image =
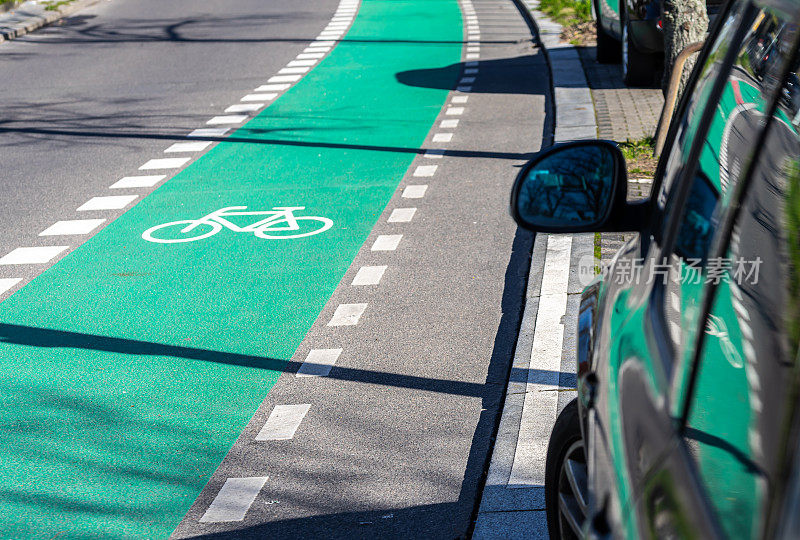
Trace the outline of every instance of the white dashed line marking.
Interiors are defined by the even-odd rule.
[[[276,83],[296,82],[301,79],[301,75],[280,75],[269,78],[267,82],[271,84]]]
[[[451,100],[452,103],[462,104],[467,103],[468,99],[469,96],[454,96]]]
[[[151,187],[167,177],[165,175],[149,175],[145,176],[134,176],[124,177],[109,187],[112,189],[138,188],[143,187]],[[206,145],[210,143],[202,143]]]
[[[320,52],[318,53],[303,53],[299,54],[296,58],[299,60],[310,59],[320,59],[324,57],[325,53]]]
[[[297,377],[308,377],[327,376],[343,351],[342,349],[312,349],[308,354],[303,364],[301,365],[296,374]]]
[[[146,170],[169,169],[180,168],[192,159],[189,157],[178,157],[174,158],[164,158],[152,159],[139,167],[139,170]]]
[[[329,47],[331,47],[337,43],[335,41],[327,40],[328,41],[322,40],[314,40],[316,41],[312,42],[312,46]]]
[[[314,66],[317,62],[316,60],[312,60],[308,59],[310,60],[296,60],[292,61],[287,64],[287,67],[295,67],[310,66]]]
[[[265,105],[262,103],[242,103],[229,106],[224,112],[228,113],[247,112],[253,112],[257,111]]]
[[[286,67],[278,71],[279,75],[302,74],[304,74],[308,72],[310,68],[308,67]]]
[[[232,124],[238,124],[243,122],[248,119],[248,115],[220,115],[212,118],[206,122],[209,125]]]
[[[331,47],[326,47],[312,46],[314,47],[309,47],[303,50],[304,53],[318,53],[316,52],[326,53],[330,51]]]
[[[476,79],[476,77],[463,77],[460,81],[461,84],[469,84],[474,83],[474,82]]]
[[[240,101],[245,102],[261,102],[270,101],[276,98],[279,95],[276,93],[258,93],[254,94],[248,94],[242,97]]]
[[[23,280],[20,278],[0,278],[0,295],[6,292]]]
[[[472,86],[458,86],[456,89],[457,91],[467,93],[472,91]]]
[[[24,247],[16,248],[6,255],[0,258],[0,265],[44,264],[48,262],[66,250],[69,246],[44,246],[40,247]]]
[[[423,166],[418,166],[415,170],[413,174],[414,177],[432,177],[436,172],[438,165],[421,165]]]
[[[277,405],[272,411],[265,424],[255,438],[256,441],[289,440],[293,438],[303,419],[310,408],[310,404],[298,404],[296,405]]]
[[[192,141],[190,142],[182,142],[176,143],[167,148],[164,152],[166,153],[195,152],[202,151],[212,143],[209,141]]]
[[[376,239],[371,248],[371,251],[393,251],[397,249],[402,238],[402,235],[379,235]]]
[[[268,477],[247,477],[245,478],[228,478],[223,486],[209,507],[199,521],[206,523],[235,522],[243,520],[247,512],[268,479]]]
[[[359,270],[353,280],[352,285],[355,286],[370,286],[379,284],[385,271],[388,266],[362,266]]]
[[[465,69],[464,72],[465,75],[475,75],[479,73],[479,70],[476,68],[468,68],[470,69]]]
[[[197,138],[202,137],[209,137],[218,138],[224,136],[231,128],[200,128],[192,131],[188,136]]]
[[[436,133],[438,134],[434,134],[432,141],[435,142],[451,142],[453,135],[453,133]]]
[[[470,53],[466,54],[466,56],[467,59],[479,59],[480,57],[480,55],[476,53]]]
[[[440,124],[440,128],[446,129],[455,128],[458,126],[459,120],[457,119],[449,119],[447,120],[443,120]]]
[[[445,151],[443,150],[427,150],[423,155],[423,157],[430,159],[441,159],[444,155]]]
[[[112,210],[117,210],[125,207],[138,198],[138,195],[123,195],[119,196],[104,196],[94,197],[79,207],[76,211]]]
[[[401,223],[410,222],[413,218],[417,209],[415,208],[399,208],[393,210],[387,221],[390,223]]]
[[[481,62],[475,61],[468,61],[470,62],[466,62],[465,65],[467,67],[474,67],[479,66],[479,63]]]
[[[421,198],[425,196],[428,186],[429,185],[409,185],[403,190],[402,197],[405,198]]]
[[[357,303],[355,304],[340,304],[336,309],[331,319],[326,326],[332,327],[339,326],[352,326],[357,325],[360,319],[367,307],[367,303]]]
[[[77,235],[82,235],[90,233],[105,221],[105,219],[86,219],[82,220],[72,220],[58,221],[40,233],[39,236]]]
[[[268,84],[264,85],[261,85],[254,90],[254,91],[258,93],[265,92],[280,92],[285,90],[291,87],[291,84]],[[276,96],[278,94],[273,94]]]
[[[464,112],[464,107],[450,107],[446,109],[446,115],[462,115]]]

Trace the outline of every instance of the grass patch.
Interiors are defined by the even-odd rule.
[[[657,160],[653,155],[655,140],[651,137],[645,137],[645,138],[633,141],[629,140],[619,144],[619,146],[626,160],[628,169],[628,175],[638,177],[647,177],[652,178],[655,172]]]
[[[560,24],[564,26],[570,26],[592,21],[590,0],[542,0],[540,4],[539,9]]]
[[[56,11],[63,6],[69,5],[76,0],[50,0],[41,3],[46,11]]]

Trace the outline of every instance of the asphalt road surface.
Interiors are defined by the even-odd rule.
[[[492,445],[520,317],[532,237],[516,229],[507,212],[508,191],[520,165],[541,145],[549,78],[543,57],[532,44],[530,31],[511,0],[267,1],[110,0],[92,5],[59,24],[0,45],[3,195],[0,199],[0,396],[0,537],[464,537],[469,533]]]

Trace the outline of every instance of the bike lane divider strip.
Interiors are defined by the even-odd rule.
[[[168,535],[197,496],[281,372],[292,367],[289,360],[367,237],[437,118],[448,91],[440,87],[406,86],[395,79],[396,72],[454,64],[461,55],[459,12],[451,0],[416,0],[400,3],[365,0],[346,38],[314,69],[246,123],[68,255],[0,304],[1,369],[5,376],[3,424],[29,427],[0,442],[4,488],[20,497],[0,497],[0,526],[18,537],[56,530],[75,535],[103,534],[149,538]],[[254,482],[227,490],[227,499],[241,502],[242,516],[258,494]],[[191,223],[167,230],[178,243],[147,242],[142,233],[160,225]],[[323,233],[293,239],[291,228],[324,221],[334,225]],[[203,128],[192,133],[198,138],[227,135],[227,128]],[[87,212],[106,208],[112,201],[92,199]],[[334,45],[320,40],[306,55]],[[333,365],[338,355],[325,352],[318,356]],[[252,226],[270,219],[271,232]],[[312,375],[324,372],[324,364],[309,369]],[[186,233],[204,238],[187,242]],[[230,507],[223,498],[215,508]]]

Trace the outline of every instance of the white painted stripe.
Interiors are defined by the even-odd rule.
[[[414,177],[431,177],[435,175],[437,168],[438,170],[438,165],[421,165],[423,166],[418,166],[415,170],[413,174]]]
[[[270,101],[277,97],[278,93],[258,93],[256,94],[249,94],[242,97],[240,101],[245,102],[261,102]]]
[[[370,286],[379,284],[388,266],[362,266],[359,270],[353,280],[352,285],[355,286]]]
[[[293,67],[314,66],[317,62],[318,61],[309,59],[307,60],[296,60],[292,61],[287,64],[287,67]]]
[[[301,365],[296,374],[297,377],[304,377],[327,376],[343,351],[342,349],[312,349],[309,352],[303,364]]]
[[[470,47],[467,47],[467,52],[470,53],[479,53],[480,51],[480,47],[474,46]]]
[[[558,388],[563,350],[564,324],[563,318],[566,311],[572,237],[551,235],[547,239],[547,244],[540,297],[533,338],[533,342],[521,423],[526,429],[520,431],[508,484],[508,488],[543,486],[548,440],[556,414],[558,403]]]
[[[470,53],[466,54],[466,56],[467,59],[479,59],[480,57],[480,55],[476,53]],[[469,64],[469,63],[470,62],[466,63]]]
[[[15,286],[22,281],[22,278],[0,278],[0,295],[6,292]]]
[[[452,103],[456,103],[460,104],[467,103],[469,96],[454,96],[451,100]]]
[[[324,39],[331,40],[338,39],[342,36],[343,32],[339,31],[323,31],[318,35],[318,39]]]
[[[302,52],[307,53],[315,53],[319,52],[326,53],[330,51],[331,47],[325,46],[313,46],[307,48]]]
[[[432,141],[435,142],[451,142],[453,135],[453,133],[436,133],[438,134],[434,134]]]
[[[231,128],[201,128],[193,131],[187,136],[192,137],[209,137],[216,138],[224,136]]]
[[[440,128],[448,129],[457,127],[459,122],[459,119],[446,119],[448,120],[443,120],[440,124]]]
[[[209,125],[232,124],[238,124],[243,122],[248,119],[248,115],[220,115],[212,118],[206,122]]]
[[[393,210],[387,221],[390,223],[397,223],[410,222],[413,218],[417,209],[415,208],[398,208]]]
[[[425,194],[428,187],[427,185],[409,185],[403,190],[402,197],[405,198],[422,198]]]
[[[338,326],[350,326],[357,325],[360,319],[367,307],[367,303],[357,303],[355,304],[340,304],[336,309],[330,321],[328,322],[327,326],[333,327]]]
[[[474,83],[474,82],[476,79],[476,77],[464,77],[460,80],[460,84],[469,84]]]
[[[397,249],[402,238],[402,235],[379,235],[376,239],[371,248],[371,251],[393,251]]]
[[[299,60],[308,59],[319,59],[324,58],[325,54],[321,52],[319,53],[303,53],[299,54],[296,58]]]
[[[112,189],[123,189],[128,188],[151,187],[167,177],[165,175],[149,175],[145,176],[134,176],[124,177],[109,187]]]
[[[257,93],[265,92],[280,92],[287,89],[292,85],[283,83],[281,84],[271,84],[261,85],[257,87],[254,91]],[[272,95],[277,96],[277,93]]]
[[[268,79],[268,83],[273,84],[271,83],[276,83],[295,82],[300,80],[301,75],[282,75],[278,76],[275,76]]]
[[[253,112],[257,111],[265,105],[262,103],[241,103],[239,104],[232,105],[226,108],[224,112],[228,113],[249,112]]]
[[[303,74],[308,72],[310,68],[308,67],[286,67],[278,71],[279,75],[299,74]]]
[[[138,195],[121,195],[119,196],[106,196],[94,197],[79,207],[77,211],[110,210],[122,209],[138,198]]]
[[[436,149],[430,149],[432,150],[427,150],[423,155],[423,157],[430,159],[441,159],[445,153],[445,151],[444,150]]]
[[[139,167],[139,170],[173,169],[181,167],[192,159],[189,157],[177,157],[175,158],[162,158],[152,159]]]
[[[40,247],[24,247],[16,248],[6,255],[0,258],[0,265],[40,264],[47,263],[67,249],[70,246],[44,246]]]
[[[272,411],[265,424],[255,438],[256,442],[257,441],[289,440],[293,438],[303,419],[310,408],[310,404],[297,404],[295,405],[277,405]]]
[[[469,61],[471,62],[466,62],[465,65],[467,67],[474,67],[478,66],[480,62],[476,61]]]
[[[314,46],[331,47],[336,44],[336,42],[331,40],[319,40],[319,39],[312,42],[312,46]]]
[[[463,107],[451,107],[453,106],[446,108],[446,115],[462,115],[464,112],[465,108]]]
[[[475,75],[479,73],[479,69],[475,68],[469,68],[464,70],[464,74],[467,75]]]
[[[472,90],[472,86],[457,86],[456,91],[461,92],[471,92]]]
[[[40,233],[39,236],[75,235],[82,235],[90,233],[105,221],[105,219],[86,219],[82,220],[72,220],[58,221]]]
[[[210,523],[231,522],[242,521],[269,477],[247,477],[245,478],[228,478],[212,503],[200,519],[199,522]]]
[[[192,152],[202,151],[212,143],[209,141],[192,141],[190,142],[182,142],[176,143],[167,148],[164,152],[167,153]]]

